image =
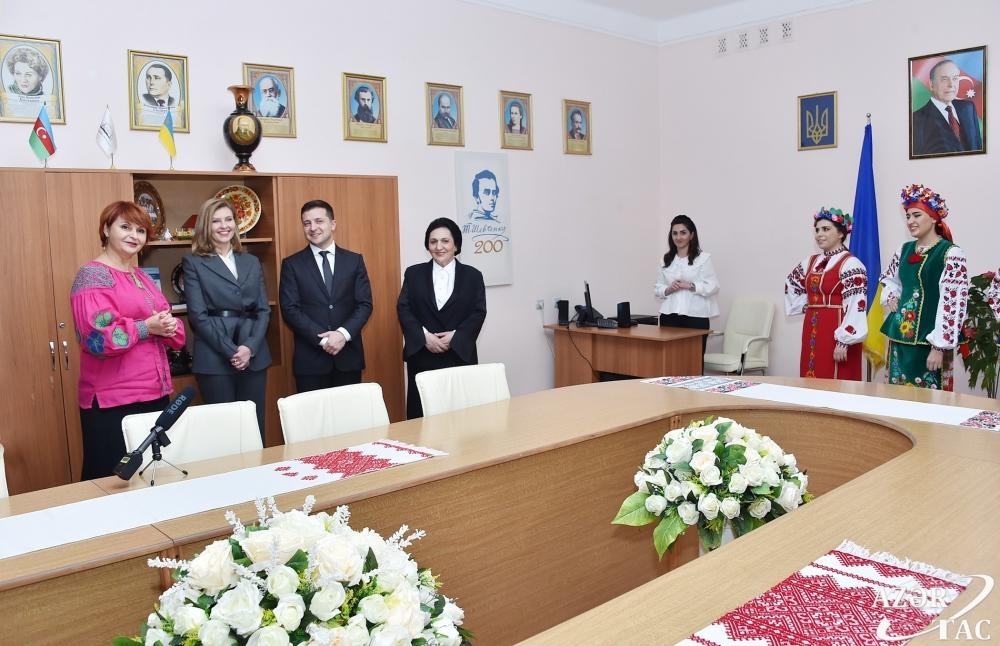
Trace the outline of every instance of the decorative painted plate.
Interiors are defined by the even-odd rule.
[[[149,233],[148,239],[153,240],[160,239],[165,226],[164,208],[162,200],[158,192],[152,184],[146,181],[136,181],[134,184],[134,202],[148,212],[154,228]]]
[[[239,234],[247,234],[258,222],[261,215],[261,201],[254,191],[242,185],[232,185],[219,190],[214,197],[225,199],[232,205],[237,222]]]
[[[178,263],[173,269],[171,273],[171,285],[176,294],[180,298],[180,302],[185,302],[184,285],[184,277],[182,263]]]

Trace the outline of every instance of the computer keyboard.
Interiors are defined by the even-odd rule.
[[[609,318],[599,318],[595,321],[598,328],[618,328],[618,323],[615,319]]]

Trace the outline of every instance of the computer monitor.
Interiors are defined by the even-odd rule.
[[[584,299],[585,303],[578,313],[577,325],[583,327],[596,325],[597,318],[601,316],[593,309],[589,284],[585,280]]]

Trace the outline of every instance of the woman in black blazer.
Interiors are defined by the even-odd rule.
[[[449,218],[437,218],[430,223],[425,233],[425,247],[433,257],[430,262],[407,267],[397,305],[397,311],[404,338],[403,358],[408,367],[407,419],[422,417],[423,411],[415,380],[416,374],[428,370],[478,363],[476,342],[486,316],[486,297],[483,276],[478,269],[458,262],[455,257],[461,252],[462,234],[457,224]]]
[[[215,197],[202,205],[195,227],[191,253],[183,258],[184,292],[187,302],[189,324],[194,332],[193,368],[203,402],[210,404],[249,400],[254,401],[261,438],[264,442],[264,412],[267,368],[272,361],[265,337],[269,322],[270,311],[261,265],[257,257],[243,251],[234,214],[229,203]]]

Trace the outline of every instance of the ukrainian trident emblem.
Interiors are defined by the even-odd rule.
[[[805,113],[806,121],[806,135],[812,141],[814,145],[819,145],[822,140],[829,135],[829,107],[824,107],[821,112],[819,105],[814,105],[814,111],[808,111]]]

